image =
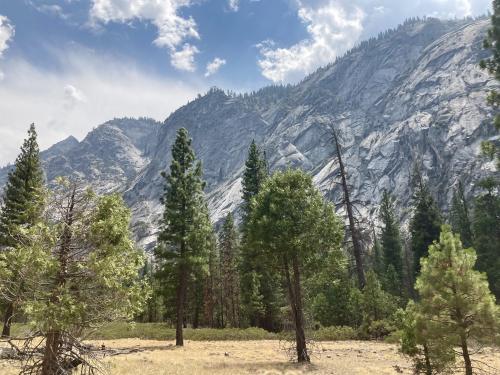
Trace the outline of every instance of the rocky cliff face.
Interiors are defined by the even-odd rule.
[[[480,141],[495,136],[492,127],[486,125],[492,118],[486,103],[487,90],[496,84],[477,64],[486,55],[481,46],[489,20],[445,21],[430,19],[410,22],[375,39],[365,42],[330,65],[317,71],[295,86],[265,88],[253,94],[233,96],[216,89],[177,110],[161,125],[151,120],[113,120],[98,127],[81,142],[71,137],[42,153],[48,181],[59,175],[77,176],[89,182],[100,192],[121,191],[132,208],[134,216],[134,231],[145,248],[153,244],[161,207],[159,203],[163,182],[159,172],[169,169],[171,148],[177,128],[185,127],[189,130],[197,156],[203,160],[205,177],[208,183],[206,190],[213,220],[218,221],[229,211],[236,210],[240,202],[241,176],[249,144],[253,138],[265,149],[272,169],[296,166],[309,171],[322,191],[333,200],[340,200],[340,192],[334,182],[338,167],[328,133],[328,126],[333,125],[342,135],[343,151],[355,200],[365,202],[361,212],[369,218],[374,218],[383,188],[395,193],[402,219],[407,218],[410,196],[409,175],[415,162],[421,163],[441,207],[446,210],[453,186],[461,178],[469,195],[474,191],[473,182],[495,167],[478,157]],[[5,168],[0,174],[0,178],[5,178]]]

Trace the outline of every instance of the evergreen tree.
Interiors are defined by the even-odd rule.
[[[389,290],[391,293],[401,295],[402,293],[403,270],[402,247],[399,229],[395,216],[393,200],[390,194],[384,190],[380,208],[380,218],[382,223],[381,238],[383,253],[383,257],[386,270],[390,270],[389,274],[391,282],[392,286]]]
[[[185,317],[186,298],[188,286],[192,280],[192,272],[199,270],[200,265],[208,263],[208,252],[213,231],[204,200],[201,163],[196,161],[194,152],[191,146],[191,140],[186,129],[182,128],[178,130],[176,139],[172,147],[172,160],[170,168],[170,174],[162,173],[166,181],[165,192],[161,200],[164,206],[164,212],[159,237],[159,245],[156,253],[161,262],[161,268],[159,276],[162,277],[168,289],[175,285],[176,346],[183,346],[183,328]]]
[[[263,154],[253,139],[249,148],[247,159],[245,165],[245,169],[242,182],[242,197],[243,201],[242,208],[242,220],[244,230],[249,217],[251,211],[251,204],[252,198],[256,196],[268,175],[267,170],[267,162],[264,158]]]
[[[427,343],[439,342],[439,350],[450,356],[449,365],[453,364],[453,349],[458,342],[461,349],[466,375],[473,375],[472,360],[470,356],[470,344],[472,340],[498,339],[499,333],[499,308],[495,303],[495,299],[489,289],[485,275],[474,269],[476,254],[473,248],[463,249],[459,236],[453,234],[448,226],[443,226],[439,241],[429,247],[429,256],[421,260],[421,272],[415,284],[420,296],[418,311],[425,324],[419,334]],[[427,349],[432,352],[432,346]]]
[[[417,275],[420,271],[420,258],[427,256],[428,248],[435,239],[436,241],[439,237],[441,222],[440,212],[429,190],[427,183],[425,183],[418,167],[416,167],[413,176],[414,189],[413,200],[413,215],[410,222],[411,245],[414,257],[414,274]]]
[[[462,242],[465,247],[470,247],[473,243],[473,236],[468,204],[465,198],[465,196],[462,183],[460,181],[458,185],[454,190],[453,193],[450,216],[450,223],[453,231],[459,234]]]
[[[4,192],[2,210],[0,217],[0,246],[4,247],[12,247],[16,245],[18,241],[16,234],[20,226],[30,226],[36,223],[40,218],[41,213],[43,209],[44,193],[44,184],[43,173],[39,157],[39,150],[37,142],[37,135],[33,123],[28,132],[28,137],[24,141],[19,155],[16,160],[14,168],[9,174],[7,183]]]
[[[497,191],[498,187],[498,183],[495,179],[490,177],[481,181],[479,185],[485,192],[476,198],[473,216],[474,246],[477,251],[477,269],[486,273],[492,290],[499,301],[500,299],[500,198]]]
[[[221,292],[221,306],[223,321],[222,326],[239,327],[240,325],[239,278],[237,266],[238,250],[238,235],[234,223],[233,215],[230,212],[226,217],[219,238],[220,266]]]
[[[248,220],[252,210],[251,201],[259,192],[268,175],[268,167],[264,154],[252,140],[248,153],[242,184],[242,221],[241,225],[242,231],[241,257],[240,270],[242,308],[247,322],[252,326],[257,326],[272,331],[278,330],[280,301],[277,282],[275,273],[269,271],[265,263],[256,262],[258,249],[247,242]]]
[[[7,251],[18,245],[20,238],[20,228],[33,226],[40,218],[44,202],[44,184],[43,173],[39,157],[39,150],[37,142],[37,134],[33,123],[28,132],[28,137],[25,139],[13,170],[9,173],[7,182],[4,191],[2,210],[0,217],[0,249]],[[10,329],[15,310],[15,306],[18,301],[14,294],[9,297],[10,302],[4,302],[5,308],[2,336],[10,336]],[[17,282],[18,286],[17,291],[11,290],[15,293],[20,293],[21,285],[16,270],[12,268],[13,282]]]
[[[493,13],[491,17],[491,27],[488,31],[487,37],[484,41],[484,47],[491,50],[493,54],[490,58],[481,61],[480,65],[482,69],[487,69],[489,73],[493,75],[497,81],[500,80],[500,0],[493,0]],[[496,90],[492,90],[488,97],[488,104],[492,106],[495,112],[494,125],[497,131],[500,130],[500,114],[498,110],[500,103],[500,95]],[[486,141],[481,144],[483,154],[491,158],[491,159],[496,158],[498,164],[500,165],[500,150],[497,143],[490,141]]]
[[[316,271],[325,259],[331,259],[333,253],[341,257],[342,227],[340,220],[335,215],[334,207],[330,204],[325,202],[319,191],[314,187],[311,177],[298,170],[288,170],[284,172],[277,172],[267,181],[255,199],[250,218],[248,235],[250,243],[260,250],[259,261],[265,262],[276,271],[280,271],[284,281],[290,305],[290,310],[295,329],[297,358],[299,362],[310,362],[306,344],[304,316],[302,283]]]

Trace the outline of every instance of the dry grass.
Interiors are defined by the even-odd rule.
[[[279,349],[278,341],[187,341],[184,348],[175,348],[173,342],[131,339],[119,339],[121,340],[93,341],[93,345],[105,344],[107,348],[132,348],[136,347],[147,349],[142,352],[105,358],[104,361],[111,375],[203,375],[214,374],[237,375],[241,374],[264,375],[286,374],[291,375],[309,373],[318,374],[359,375],[411,374],[410,363],[398,353],[397,345],[373,342],[361,341],[322,342],[318,347],[318,352],[314,354],[311,365],[303,366],[288,362],[286,356]],[[475,357],[500,369],[500,350],[486,349],[482,354]],[[15,375],[17,371],[12,362],[0,361],[0,375]]]

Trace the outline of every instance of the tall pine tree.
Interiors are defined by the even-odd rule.
[[[500,79],[500,0],[494,0],[492,5],[493,7],[493,12],[491,18],[491,27],[488,31],[487,37],[484,41],[484,47],[491,50],[493,54],[490,58],[481,61],[480,66],[494,76],[498,82]],[[500,114],[498,110],[500,106],[500,93],[493,89],[488,96],[488,104],[492,106],[495,112],[494,125],[497,131],[500,130]],[[500,165],[500,149],[498,146],[498,141],[484,141],[481,146],[483,154],[491,158],[491,159],[496,158],[497,164]]]
[[[420,258],[427,256],[429,245],[439,238],[440,228],[442,222],[439,210],[430,192],[427,184],[423,179],[418,167],[416,167],[413,176],[414,191],[413,198],[413,207],[414,211],[410,223],[411,245],[414,257],[414,274],[418,275],[420,271]]]
[[[240,270],[241,278],[241,299],[246,320],[249,325],[256,326],[269,330],[277,330],[279,309],[278,296],[278,283],[274,273],[268,270],[265,263],[256,262],[258,249],[253,245],[248,244],[247,238],[248,224],[248,219],[252,211],[251,201],[259,192],[268,175],[268,166],[263,153],[253,140],[249,148],[242,184],[242,241]]]
[[[500,300],[500,198],[497,193],[498,183],[494,178],[490,177],[483,180],[479,183],[480,187],[484,190],[483,194],[476,198],[473,216],[474,246],[477,252],[477,268],[481,271],[486,272],[491,290],[495,294],[496,298]]]
[[[395,215],[393,199],[389,193],[385,190],[384,190],[380,208],[380,218],[382,223],[381,238],[383,253],[384,264],[387,270],[392,271],[387,273],[394,274],[396,281],[391,283],[390,292],[396,294],[402,295],[403,268],[402,247],[399,229]],[[394,277],[391,275],[392,280]]]
[[[172,148],[172,160],[170,168],[170,174],[163,173],[166,183],[165,192],[161,200],[164,206],[164,211],[157,251],[157,255],[161,262],[160,277],[163,277],[165,283],[174,283],[175,288],[176,346],[183,346],[183,326],[185,319],[185,310],[188,284],[192,281],[192,273],[199,269],[199,264],[207,264],[208,251],[213,232],[204,200],[201,163],[196,161],[194,152],[191,146],[192,142],[186,129],[182,128],[178,130],[176,139]]]
[[[14,168],[9,174],[7,183],[4,192],[2,210],[0,217],[0,247],[5,251],[12,251],[12,248],[17,246],[20,239],[20,233],[19,229],[22,227],[29,227],[39,221],[43,210],[44,196],[44,180],[39,155],[39,149],[37,141],[37,135],[34,124],[31,124],[27,137],[24,141],[19,155],[16,160]],[[5,303],[4,323],[2,336],[10,336],[10,328],[14,314],[16,302],[16,296],[9,296],[10,301]],[[15,279],[17,279],[16,270],[12,270]]]

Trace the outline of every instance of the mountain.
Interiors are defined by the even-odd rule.
[[[344,155],[355,200],[363,203],[359,210],[369,219],[376,218],[376,207],[385,188],[395,194],[401,219],[407,220],[411,194],[409,176],[415,162],[421,163],[440,206],[446,211],[454,185],[461,178],[470,197],[474,192],[474,181],[495,169],[494,165],[478,157],[481,140],[494,137],[493,126],[487,126],[492,116],[486,102],[487,91],[497,84],[487,73],[479,69],[478,64],[488,53],[481,48],[489,23],[487,19],[452,21],[427,19],[408,21],[396,29],[364,42],[333,63],[315,72],[296,85],[267,87],[250,94],[236,95],[214,88],[204,95],[178,109],[161,124],[149,119],[115,119],[95,128],[81,143],[71,137],[41,153],[48,181],[61,174],[78,177],[90,183],[100,192],[120,191],[133,210],[133,228],[140,243],[147,248],[154,243],[157,223],[162,210],[159,200],[164,182],[159,172],[168,169],[171,159],[170,151],[177,129],[184,126],[190,133],[197,156],[202,159],[207,186],[206,191],[213,220],[217,222],[229,211],[235,211],[240,203],[241,178],[248,147],[253,138],[265,149],[272,170],[288,166],[304,168],[312,174],[315,182],[329,198],[339,202],[341,195],[334,178],[338,168],[327,128],[332,124],[341,134]],[[8,167],[0,171],[0,181],[5,179]]]

